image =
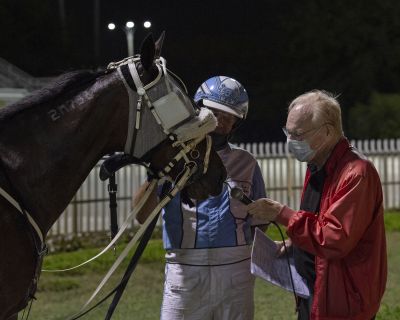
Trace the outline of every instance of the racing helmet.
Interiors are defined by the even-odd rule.
[[[231,114],[240,119],[245,119],[248,112],[248,96],[246,91],[242,85],[236,80],[232,78],[224,76],[215,76],[203,82],[196,92],[194,100],[197,104],[200,102],[207,107],[220,110]]]

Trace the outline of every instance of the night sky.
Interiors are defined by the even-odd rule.
[[[243,62],[244,56],[250,56],[248,50],[248,42],[254,43],[258,41],[263,46],[262,34],[268,27],[268,22],[264,18],[262,12],[267,9],[263,5],[245,4],[241,1],[134,1],[118,0],[114,1],[98,0],[99,8],[99,19],[96,25],[95,0],[66,0],[62,1],[50,0],[25,0],[21,1],[1,0],[0,5],[2,39],[6,42],[0,52],[1,56],[32,74],[39,76],[57,75],[65,69],[105,67],[108,62],[120,59],[127,55],[126,35],[122,30],[108,31],[107,26],[108,22],[113,22],[120,26],[130,19],[136,23],[135,40],[135,52],[139,51],[141,41],[150,32],[157,38],[164,29],[167,35],[163,53],[172,68],[186,70],[189,78],[194,64],[207,60],[207,65],[201,66],[206,76],[224,70],[227,63],[238,58],[238,64]],[[141,24],[146,20],[152,21],[152,27],[146,31]],[[65,20],[62,17],[59,4],[63,2],[65,9]],[[250,59],[246,63],[253,65],[254,61]],[[64,60],[56,57],[60,52]],[[215,41],[219,42],[219,48],[214,45]],[[74,52],[65,52],[72,48]],[[25,59],[28,55],[32,59]],[[232,70],[235,74],[238,70]]]
[[[164,29],[167,33],[162,54],[167,60],[169,67],[185,81],[192,95],[201,82],[214,75],[225,75],[237,78],[246,88],[250,97],[250,110],[247,122],[236,135],[238,141],[275,141],[285,139],[279,127],[285,124],[287,104],[300,93],[316,88],[325,89],[339,94],[343,109],[345,129],[350,127],[347,116],[351,107],[358,103],[367,101],[371,92],[398,92],[400,88],[400,22],[400,3],[394,0],[372,1],[355,0],[350,3],[338,0],[326,1],[319,0],[209,1],[193,1],[59,0],[0,0],[0,33],[1,39],[0,56],[32,75],[41,77],[54,76],[72,70],[105,68],[109,62],[119,60],[127,56],[126,36],[122,30],[109,31],[106,26],[110,21],[121,27],[127,20],[133,20],[137,26],[135,33],[135,52],[139,51],[140,44],[148,32],[141,25],[146,19],[152,22],[151,33],[157,38]],[[65,11],[60,10],[60,3],[64,3]],[[96,19],[96,2],[98,6],[98,14]]]

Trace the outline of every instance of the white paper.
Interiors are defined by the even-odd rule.
[[[256,228],[251,257],[251,273],[256,276],[262,279],[289,291],[293,292],[286,255],[279,258],[277,256],[278,245],[260,230],[261,229]],[[295,268],[293,258],[290,254],[289,259],[295,290],[297,295],[303,298],[309,298],[309,290],[304,279],[300,276]]]

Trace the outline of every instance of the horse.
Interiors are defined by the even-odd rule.
[[[201,199],[220,193],[227,173],[216,152],[207,146],[207,139],[197,138],[196,133],[204,136],[215,128],[216,120],[208,113],[200,120],[200,115],[204,110],[199,111],[166,67],[165,61],[160,55],[163,36],[155,42],[150,35],[142,44],[140,54],[109,65],[106,70],[94,72],[72,72],[61,76],[47,87],[16,103],[0,109],[0,205],[0,320],[17,319],[18,312],[25,308],[34,295],[39,277],[44,250],[45,235],[64,210],[93,167],[106,155],[116,152],[124,152],[139,163],[145,164],[151,177],[159,178],[163,176],[175,182],[187,166],[197,170],[184,189],[187,197]],[[199,142],[188,150],[187,145],[196,138]]]

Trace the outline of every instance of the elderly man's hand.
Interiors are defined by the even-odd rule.
[[[282,210],[283,206],[282,204],[276,201],[266,198],[261,198],[251,203],[247,206],[247,210],[249,214],[257,218],[258,219],[264,219],[270,221],[274,221],[281,210]]]

